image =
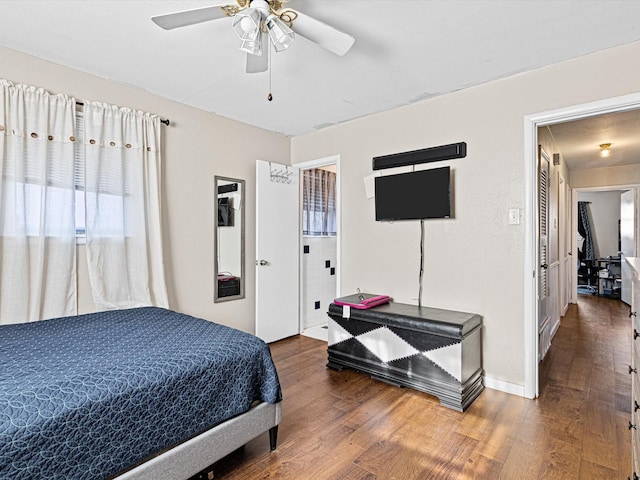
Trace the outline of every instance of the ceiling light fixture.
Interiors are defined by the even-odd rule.
[[[270,38],[276,52],[284,51],[292,44],[295,38],[294,32],[275,14],[271,14],[266,18],[265,24]]]
[[[288,10],[276,12],[271,4],[264,0],[252,0],[247,8],[234,14],[232,27],[242,42],[239,49],[253,55],[261,56],[266,45],[262,45],[263,39],[260,33],[267,32],[276,52],[284,51],[292,44],[295,38],[294,33],[290,27],[291,23],[297,16],[295,12]]]
[[[261,27],[262,18],[259,10],[255,8],[250,8],[239,12],[234,16],[233,20],[232,27],[240,39],[244,41],[247,40],[254,40],[258,37]]]
[[[240,45],[239,49],[253,55],[259,56],[262,55],[262,45],[261,36],[258,36],[254,39],[248,39],[242,40],[241,47]]]
[[[604,144],[600,144],[600,153],[601,157],[605,158],[610,156],[610,148],[612,144],[610,143],[602,143]]]

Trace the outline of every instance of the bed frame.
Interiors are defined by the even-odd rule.
[[[0,438],[9,433],[11,441],[0,444],[0,478],[44,478],[50,476],[105,478],[109,480],[187,480],[208,470],[213,464],[257,437],[269,432],[271,451],[276,448],[278,426],[281,420],[282,392],[268,346],[254,336],[200,319],[156,307],[108,311],[29,324],[0,326],[10,349],[0,348],[0,358],[7,361],[7,373],[12,366],[12,376],[0,375],[0,404],[16,403],[15,418],[0,414]],[[173,337],[154,343],[147,339],[158,331],[180,331],[180,341]],[[25,374],[41,366],[44,380]],[[89,350],[98,351],[97,344],[106,346],[100,355],[85,355]],[[132,367],[146,367],[151,371],[150,376],[140,374]],[[136,347],[136,357],[121,347],[123,339],[128,347]],[[84,365],[69,372],[64,367],[84,361]],[[239,366],[248,371],[247,378],[237,377]],[[121,424],[131,427],[131,435],[116,428]],[[155,374],[155,365],[163,369],[165,379]],[[104,362],[104,355],[114,355],[114,362]],[[230,344],[238,354],[224,351]],[[156,355],[164,363],[152,363]],[[37,357],[38,352],[54,355]],[[16,381],[22,377],[29,379],[21,383]],[[52,395],[39,397],[41,391]],[[172,394],[179,401],[171,402]]]
[[[123,473],[111,478],[115,480],[165,480],[188,479],[247,443],[251,440],[268,431],[270,440],[270,447],[272,451],[276,448],[278,426],[281,419],[281,402],[273,404],[263,402],[253,407],[248,411],[216,426],[187,441],[161,453]]]

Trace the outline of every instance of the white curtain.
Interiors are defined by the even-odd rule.
[[[14,323],[77,314],[76,287],[76,253],[74,211],[75,186],[74,181],[74,123],[75,99],[62,95],[52,95],[39,88],[14,84],[0,79],[0,170],[2,177],[0,184],[0,323]]]
[[[148,306],[168,307],[162,256],[160,199],[161,163],[161,126],[159,117],[111,105],[85,101],[84,110],[85,186],[86,228],[86,246],[90,280],[94,301],[99,310]]]

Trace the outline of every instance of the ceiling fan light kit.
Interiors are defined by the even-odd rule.
[[[262,55],[262,37],[259,35],[261,31],[266,31],[276,52],[280,52],[285,50],[293,43],[295,36],[291,28],[280,19],[280,14],[275,13],[272,6],[265,0],[253,0],[248,7],[243,10],[238,11],[233,17],[233,21],[232,26],[242,41],[240,49],[250,54],[257,55]]]

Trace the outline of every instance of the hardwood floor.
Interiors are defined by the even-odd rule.
[[[284,404],[277,451],[269,452],[267,434],[261,436],[217,464],[214,469],[216,479],[340,479],[345,480],[406,479],[626,479],[630,473],[630,378],[628,367],[630,362],[631,330],[627,306],[619,301],[582,295],[578,305],[572,305],[564,318],[541,368],[541,395],[536,401],[486,389],[464,414],[440,406],[436,398],[413,390],[391,386],[352,371],[335,372],[326,368],[326,343],[300,336],[273,343],[271,348],[283,388]]]

